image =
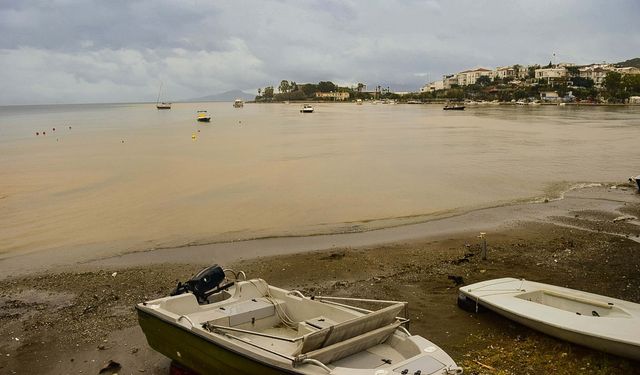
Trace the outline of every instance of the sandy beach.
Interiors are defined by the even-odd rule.
[[[574,288],[640,303],[640,263],[637,257],[640,246],[640,196],[631,184],[620,183],[573,190],[557,201],[520,204],[489,208],[415,224],[368,232],[306,237],[288,237],[150,250],[94,259],[77,259],[33,254],[3,260],[2,267],[6,270],[0,290],[0,371],[9,374],[49,373],[96,374],[110,359],[121,364],[120,374],[166,374],[169,360],[149,348],[138,326],[134,308],[135,303],[168,294],[178,281],[187,279],[201,268],[213,263],[244,270],[252,277],[260,277],[277,286],[298,289],[308,295],[332,295],[404,300],[409,301],[412,333],[424,336],[437,343],[471,374],[581,373],[588,374],[637,373],[638,363],[563,342],[538,333],[491,313],[470,314],[456,307],[456,286],[448,276],[461,276],[466,284],[497,277],[512,276]],[[477,236],[479,231],[488,232],[488,260],[479,259],[480,244]]]

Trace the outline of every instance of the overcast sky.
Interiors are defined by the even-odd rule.
[[[179,100],[239,89],[252,93],[259,87],[278,84],[283,78],[301,83],[328,80],[341,84],[367,83],[371,88],[378,84],[398,89],[417,89],[427,81],[438,79],[443,74],[479,66],[494,68],[501,65],[548,63],[556,52],[556,62],[590,63],[603,61],[616,62],[640,56],[640,0],[597,1],[585,0],[561,1],[477,1],[364,0],[360,1],[283,1],[114,0],[0,0],[0,105],[17,104],[155,101],[160,81],[164,82],[168,100]]]

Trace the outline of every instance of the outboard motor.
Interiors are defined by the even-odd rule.
[[[230,282],[223,285],[220,284],[225,280],[225,273],[221,266],[215,264],[202,270],[185,283],[179,282],[175,290],[171,294],[172,296],[191,292],[196,296],[199,304],[204,304],[208,303],[207,298],[211,295],[232,286],[234,282]]]

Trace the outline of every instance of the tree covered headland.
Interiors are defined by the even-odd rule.
[[[273,86],[266,86],[268,87],[258,89],[258,94],[255,98],[256,102],[288,101],[319,100],[321,99],[315,97],[317,92],[329,93],[330,92],[348,92],[350,93],[349,97],[351,98],[351,89],[346,87],[340,87],[329,81],[322,81],[316,84],[311,83],[299,84],[293,81],[282,80],[277,88],[277,93]],[[326,98],[326,100],[333,100],[332,98]]]

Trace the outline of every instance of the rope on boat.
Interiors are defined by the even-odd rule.
[[[289,317],[285,310],[284,310],[280,304],[278,304],[274,297],[271,295],[268,284],[261,279],[257,279],[264,282],[267,286],[265,292],[261,292],[258,286],[253,280],[248,280],[258,291],[262,293],[269,302],[273,304],[276,313],[283,324],[288,327],[293,329],[297,329],[298,323]]]

